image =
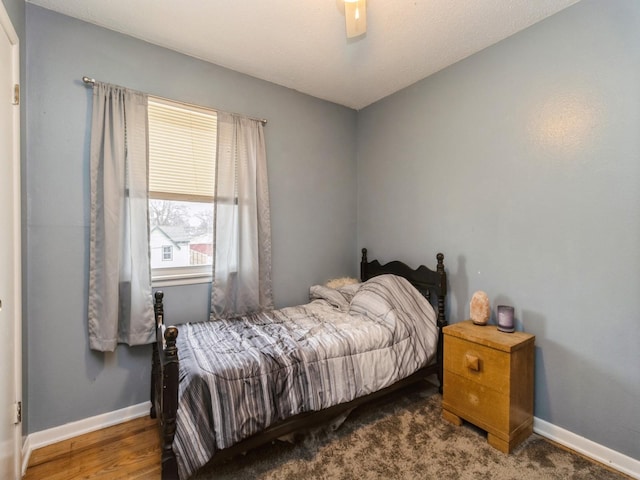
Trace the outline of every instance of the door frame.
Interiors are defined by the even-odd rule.
[[[21,101],[19,97],[13,109],[13,152],[12,157],[13,169],[13,222],[12,226],[14,241],[13,257],[14,261],[14,296],[13,300],[14,313],[14,362],[13,403],[22,403],[22,273],[21,237],[22,219],[21,198],[20,117]],[[12,63],[11,67],[14,85],[20,86],[20,71],[19,38],[14,28],[3,2],[0,2],[0,26],[8,37],[12,47]],[[22,422],[18,422],[15,426],[14,433],[14,477],[19,480],[22,476]],[[22,96],[18,92],[18,97]]]

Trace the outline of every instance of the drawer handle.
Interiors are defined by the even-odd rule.
[[[465,357],[465,366],[469,369],[477,372],[478,371],[480,370],[480,362],[478,357],[474,355],[466,354]]]

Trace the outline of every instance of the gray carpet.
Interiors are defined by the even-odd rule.
[[[441,419],[441,397],[433,386],[426,385],[408,389],[354,411],[340,428],[333,430],[327,427],[307,432],[294,443],[278,442],[259,448],[220,465],[206,467],[193,478],[200,480],[270,479],[277,480],[322,479],[332,480],[405,479],[587,479],[608,480],[629,478],[551,444],[538,435],[532,435],[509,456],[488,446],[484,432],[466,423],[461,427],[456,427]]]

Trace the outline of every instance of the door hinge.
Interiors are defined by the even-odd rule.
[[[22,419],[22,402],[20,401],[14,404],[15,409],[14,412],[15,413],[14,420],[14,424],[18,424],[21,423]]]
[[[20,103],[20,86],[19,84],[15,84],[14,87],[14,96],[13,105],[19,105]]]

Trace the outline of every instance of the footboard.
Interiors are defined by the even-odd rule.
[[[152,376],[151,387],[151,410],[150,414],[152,418],[159,418],[162,435],[162,480],[178,480],[177,461],[172,447],[176,429],[176,420],[178,400],[178,373],[179,361],[176,341],[178,334],[178,328],[171,326],[166,328],[163,323],[164,314],[163,309],[163,292],[157,291],[155,295],[154,309],[156,321],[156,341],[153,345]]]

